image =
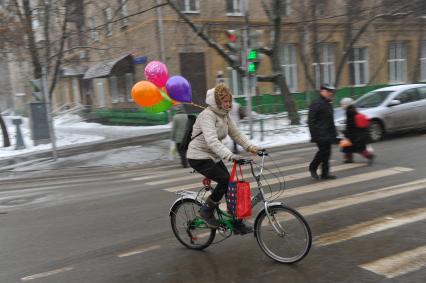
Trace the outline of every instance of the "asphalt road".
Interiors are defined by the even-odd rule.
[[[315,242],[308,256],[298,264],[286,265],[276,263],[263,254],[252,235],[234,236],[201,252],[186,249],[173,237],[168,216],[170,206],[176,198],[174,190],[197,188],[201,177],[190,174],[188,169],[179,168],[177,164],[165,162],[130,168],[80,168],[41,172],[35,175],[18,180],[0,181],[0,283],[27,282],[131,283],[136,282],[377,282],[426,282],[426,210],[425,201],[426,179],[426,135],[416,134],[388,140],[374,145],[377,158],[376,163],[369,167],[358,155],[354,164],[342,164],[340,153],[335,149],[332,170],[339,179],[330,181],[314,181],[307,175],[306,166],[316,150],[311,147],[288,150],[284,148],[274,149],[271,155],[286,177],[287,189],[280,200],[297,209],[305,216],[312,230]]]

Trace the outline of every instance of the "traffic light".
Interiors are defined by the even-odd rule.
[[[241,34],[239,30],[226,30],[225,33],[227,39],[227,43],[225,45],[228,50],[228,54],[234,62],[240,63],[241,55]]]
[[[247,68],[247,72],[250,74],[254,74],[258,71],[258,66],[263,56],[259,51],[260,48],[263,47],[262,37],[263,35],[263,30],[250,30],[249,33],[249,49],[247,55],[247,59],[248,63]]]
[[[41,101],[43,100],[43,96],[42,91],[43,91],[42,87],[42,83],[41,79],[33,79],[35,80],[30,80],[31,85],[33,89],[33,90],[32,94],[36,101]]]
[[[259,61],[259,53],[257,49],[250,49],[247,55],[248,64],[247,68],[247,72],[250,74],[253,74],[257,72]]]

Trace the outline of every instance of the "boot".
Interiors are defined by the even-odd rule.
[[[205,220],[208,227],[212,228],[216,228],[219,226],[219,222],[216,219],[214,215],[214,210],[219,204],[219,202],[216,202],[212,200],[209,196],[206,200],[206,201],[202,206],[200,209],[200,216]]]
[[[254,232],[252,227],[247,225],[241,220],[234,220],[233,229],[234,234],[237,235],[243,235]]]

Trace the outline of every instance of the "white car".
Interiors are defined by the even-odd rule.
[[[371,141],[375,142],[381,140],[386,133],[394,133],[394,132],[426,128],[426,84],[409,84],[405,85],[398,85],[377,89],[362,96],[353,103],[359,111],[369,117],[371,122],[369,128]],[[343,131],[345,127],[346,119],[344,110],[340,108],[335,110],[335,123],[338,130]]]

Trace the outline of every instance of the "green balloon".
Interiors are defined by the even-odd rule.
[[[163,99],[162,101],[152,106],[147,107],[143,107],[143,110],[149,113],[160,113],[165,111],[169,109],[173,104],[170,100],[167,99]]]

